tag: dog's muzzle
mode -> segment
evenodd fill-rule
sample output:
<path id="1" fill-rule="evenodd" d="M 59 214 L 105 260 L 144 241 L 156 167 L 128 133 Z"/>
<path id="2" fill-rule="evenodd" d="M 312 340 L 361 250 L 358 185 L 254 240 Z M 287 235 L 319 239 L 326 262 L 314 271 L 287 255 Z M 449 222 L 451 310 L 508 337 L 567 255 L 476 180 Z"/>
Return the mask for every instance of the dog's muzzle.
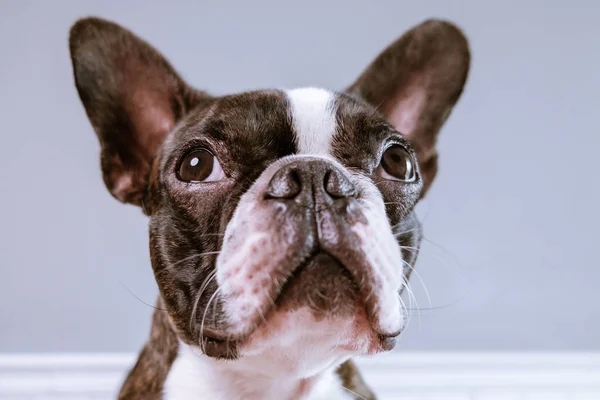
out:
<path id="1" fill-rule="evenodd" d="M 354 319 L 358 313 L 363 314 L 374 332 L 383 337 L 395 337 L 403 325 L 398 296 L 402 283 L 402 260 L 386 216 L 383 201 L 371 182 L 352 174 L 337 162 L 325 158 L 294 156 L 279 161 L 267 168 L 242 198 L 227 228 L 221 253 L 217 259 L 217 276 L 226 322 L 223 328 L 229 337 L 245 338 L 268 319 L 271 312 L 289 312 L 305 307 L 321 318 Z"/>

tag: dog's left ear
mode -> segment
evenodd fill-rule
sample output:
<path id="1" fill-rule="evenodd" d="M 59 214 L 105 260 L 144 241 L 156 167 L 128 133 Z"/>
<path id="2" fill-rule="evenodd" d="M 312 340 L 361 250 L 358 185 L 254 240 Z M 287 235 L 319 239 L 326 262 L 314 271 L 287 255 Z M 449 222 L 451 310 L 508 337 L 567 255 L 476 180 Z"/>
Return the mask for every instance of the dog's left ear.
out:
<path id="1" fill-rule="evenodd" d="M 457 27 L 448 22 L 437 20 L 428 20 L 413 28 L 389 46 L 371 63 L 357 80 L 346 91 L 359 96 L 378 109 L 398 131 L 407 137 L 417 152 L 418 160 L 423 182 L 422 198 L 425 194 L 437 172 L 437 152 L 435 148 L 437 135 L 461 94 L 469 71 L 470 55 L 467 39 Z"/>

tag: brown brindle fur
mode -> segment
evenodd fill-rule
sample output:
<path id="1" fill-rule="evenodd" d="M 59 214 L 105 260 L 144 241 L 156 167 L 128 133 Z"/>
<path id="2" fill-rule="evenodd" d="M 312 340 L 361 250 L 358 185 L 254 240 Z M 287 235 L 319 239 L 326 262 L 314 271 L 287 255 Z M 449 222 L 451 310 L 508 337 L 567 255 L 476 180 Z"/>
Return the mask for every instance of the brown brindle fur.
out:
<path id="1" fill-rule="evenodd" d="M 337 368 L 336 372 L 340 378 L 343 386 L 356 394 L 355 399 L 376 400 L 376 397 L 362 378 L 360 373 L 354 362 L 350 360 L 348 360 Z"/>
<path id="2" fill-rule="evenodd" d="M 178 347 L 179 346 L 177 336 L 173 329 L 163 303 L 159 297 L 153 316 L 151 332 L 150 337 L 140 353 L 138 360 L 133 368 L 128 375 L 122 388 L 118 398 L 121 400 L 138 399 L 142 400 L 160 400 L 163 386 L 171 366 L 177 355 Z"/>

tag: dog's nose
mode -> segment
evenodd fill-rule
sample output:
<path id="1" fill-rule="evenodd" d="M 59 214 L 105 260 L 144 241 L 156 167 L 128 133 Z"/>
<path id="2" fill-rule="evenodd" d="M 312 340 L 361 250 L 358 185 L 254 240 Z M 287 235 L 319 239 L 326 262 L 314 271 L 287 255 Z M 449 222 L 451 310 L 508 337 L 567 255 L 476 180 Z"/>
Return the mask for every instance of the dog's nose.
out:
<path id="1" fill-rule="evenodd" d="M 265 193 L 265 198 L 278 199 L 300 199 L 304 201 L 321 201 L 334 200 L 356 196 L 356 189 L 354 185 L 342 170 L 331 163 L 324 160 L 295 160 L 280 168 L 273 176 L 267 186 Z"/>

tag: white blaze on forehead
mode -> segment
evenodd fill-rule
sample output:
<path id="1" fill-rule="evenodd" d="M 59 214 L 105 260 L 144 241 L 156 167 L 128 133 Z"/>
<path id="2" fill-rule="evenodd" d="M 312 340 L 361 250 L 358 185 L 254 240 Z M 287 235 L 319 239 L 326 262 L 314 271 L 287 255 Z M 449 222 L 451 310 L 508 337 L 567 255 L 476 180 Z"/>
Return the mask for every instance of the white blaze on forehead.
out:
<path id="1" fill-rule="evenodd" d="M 302 88 L 286 91 L 290 104 L 292 120 L 297 140 L 298 154 L 310 154 L 328 156 L 330 153 L 331 142 L 335 132 L 336 124 L 334 106 L 333 102 L 335 98 L 334 94 L 326 90 L 315 88 Z"/>

